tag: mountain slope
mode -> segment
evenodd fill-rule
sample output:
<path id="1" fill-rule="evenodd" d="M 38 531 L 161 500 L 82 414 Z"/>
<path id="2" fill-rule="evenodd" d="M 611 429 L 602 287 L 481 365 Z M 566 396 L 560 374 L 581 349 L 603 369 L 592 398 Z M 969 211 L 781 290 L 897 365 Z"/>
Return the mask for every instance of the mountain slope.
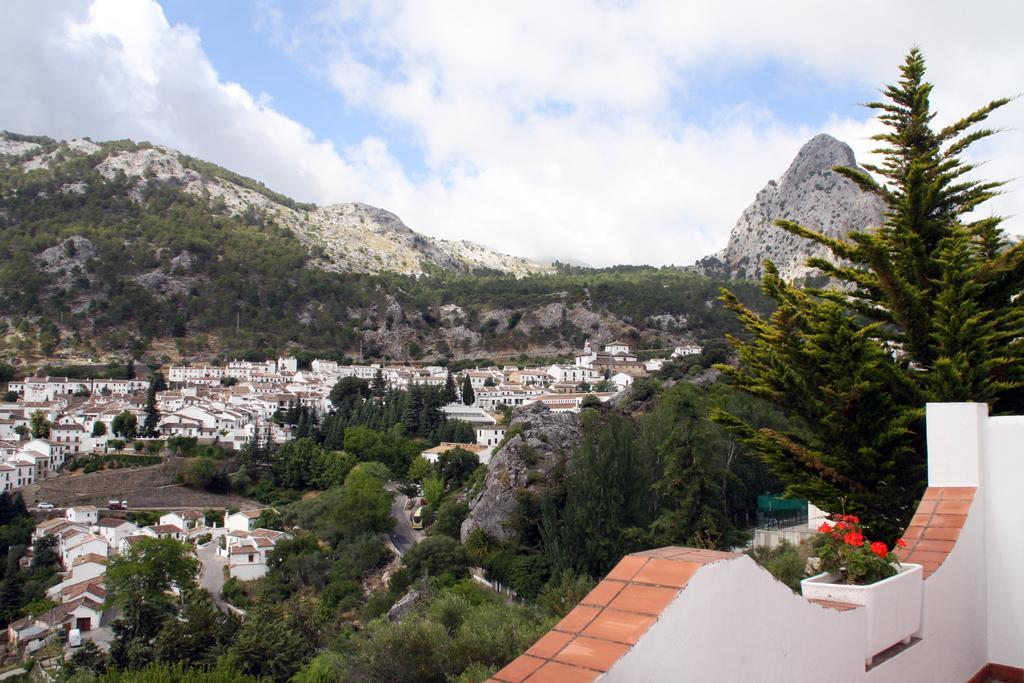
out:
<path id="1" fill-rule="evenodd" d="M 262 212 L 271 220 L 294 233 L 315 255 L 313 265 L 327 270 L 341 272 L 392 272 L 417 275 L 438 269 L 463 272 L 483 268 L 520 276 L 551 269 L 526 259 L 502 254 L 472 242 L 443 240 L 418 234 L 406 226 L 392 213 L 360 203 L 340 204 L 322 207 L 299 203 L 269 190 L 260 183 L 211 164 L 160 145 L 124 143 L 98 145 L 88 140 L 52 141 L 5 133 L 0 136 L 0 155 L 18 158 L 13 167 L 26 172 L 58 169 L 68 157 L 84 156 L 98 173 L 109 181 L 122 174 L 133 182 L 132 196 L 140 202 L 148 187 L 155 185 L 172 187 L 207 200 L 212 211 L 235 216 L 254 211 Z M 84 190 L 83 180 L 68 183 L 74 192 Z"/>
<path id="2" fill-rule="evenodd" d="M 588 337 L 598 342 L 621 336 L 645 349 L 665 349 L 735 331 L 735 320 L 715 301 L 720 282 L 678 269 L 619 268 L 599 270 L 566 267 L 519 278 L 498 270 L 506 258 L 467 244 L 433 241 L 411 232 L 389 213 L 361 205 L 318 208 L 278 195 L 258 183 L 201 161 L 144 143 L 69 141 L 6 135 L 0 139 L 0 354 L 16 359 L 148 358 L 266 356 L 284 352 L 333 358 L 410 359 L 552 356 L 576 351 Z M 367 252 L 348 250 L 343 235 L 333 247 L 319 234 L 346 222 L 374 258 L 343 271 L 341 261 L 367 257 Z M 466 259 L 495 269 L 470 272 Z M 383 265 L 408 272 L 369 272 Z M 365 241 L 379 239 L 387 248 Z"/>
<path id="3" fill-rule="evenodd" d="M 729 277 L 758 279 L 763 275 L 763 263 L 770 258 L 787 280 L 806 278 L 814 273 L 805 264 L 808 257 L 814 256 L 831 259 L 831 254 L 823 247 L 791 234 L 774 225 L 775 220 L 788 219 L 833 237 L 844 237 L 853 231 L 881 226 L 885 205 L 877 196 L 866 193 L 831 169 L 836 166 L 858 167 L 853 152 L 849 146 L 826 134 L 819 134 L 805 144 L 780 179 L 769 181 L 742 214 L 732 230 L 727 247 L 721 252 L 698 263 L 705 271 L 716 271 Z"/>

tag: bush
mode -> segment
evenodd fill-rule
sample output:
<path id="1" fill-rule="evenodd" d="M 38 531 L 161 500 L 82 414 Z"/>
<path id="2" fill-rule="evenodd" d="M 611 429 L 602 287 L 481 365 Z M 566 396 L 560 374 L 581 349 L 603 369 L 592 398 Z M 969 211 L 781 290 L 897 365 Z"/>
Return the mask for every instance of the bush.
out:
<path id="1" fill-rule="evenodd" d="M 785 584 L 796 593 L 800 591 L 800 581 L 807 576 L 807 561 L 808 555 L 805 546 L 796 546 L 784 540 L 779 546 L 770 549 L 764 546 L 753 547 L 745 553 L 766 569 L 776 578 Z"/>
<path id="2" fill-rule="evenodd" d="M 403 558 L 403 562 L 413 577 L 429 576 L 436 579 L 443 584 L 450 584 L 468 576 L 469 561 L 465 551 L 459 542 L 449 536 L 436 535 L 428 537 L 408 551 Z"/>

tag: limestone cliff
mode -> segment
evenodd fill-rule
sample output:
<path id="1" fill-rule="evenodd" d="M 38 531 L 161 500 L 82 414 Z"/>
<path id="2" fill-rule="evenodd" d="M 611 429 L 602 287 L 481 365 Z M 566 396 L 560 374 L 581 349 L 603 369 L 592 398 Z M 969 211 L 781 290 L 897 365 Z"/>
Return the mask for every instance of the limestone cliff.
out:
<path id="1" fill-rule="evenodd" d="M 831 258 L 825 248 L 776 227 L 775 220 L 788 219 L 833 237 L 843 237 L 852 232 L 880 226 L 886 205 L 877 197 L 862 191 L 854 184 L 831 169 L 836 166 L 858 167 L 853 152 L 848 145 L 826 134 L 819 134 L 804 145 L 780 179 L 769 181 L 742 214 L 733 229 L 725 250 L 698 263 L 704 270 L 721 272 L 731 277 L 756 279 L 762 277 L 764 260 L 771 260 L 785 278 L 791 280 L 811 275 L 813 271 L 804 264 L 810 256 Z"/>
<path id="2" fill-rule="evenodd" d="M 533 404 L 516 410 L 510 428 L 511 438 L 491 457 L 483 490 L 469 501 L 470 512 L 461 529 L 461 537 L 464 542 L 475 529 L 483 529 L 500 541 L 508 540 L 513 534 L 507 523 L 514 511 L 521 491 L 537 491 L 543 488 L 546 479 L 561 460 L 570 457 L 579 440 L 580 424 L 578 415 L 566 412 L 560 413 L 553 412 L 542 404 Z"/>

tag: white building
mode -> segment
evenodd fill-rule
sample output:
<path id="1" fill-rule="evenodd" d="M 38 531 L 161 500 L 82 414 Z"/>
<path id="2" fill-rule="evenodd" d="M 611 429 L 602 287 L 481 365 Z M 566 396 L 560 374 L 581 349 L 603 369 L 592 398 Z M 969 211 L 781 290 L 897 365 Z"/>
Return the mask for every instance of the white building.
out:
<path id="1" fill-rule="evenodd" d="M 69 507 L 65 510 L 65 519 L 70 522 L 87 526 L 91 526 L 97 524 L 98 520 L 98 509 L 94 506 L 75 506 Z"/>
<path id="2" fill-rule="evenodd" d="M 492 448 L 496 447 L 503 439 L 508 429 L 508 425 L 493 425 L 489 426 L 481 426 L 476 428 L 476 443 L 481 446 Z"/>
<path id="3" fill-rule="evenodd" d="M 125 537 L 139 533 L 139 527 L 132 522 L 122 519 L 109 517 L 100 519 L 93 525 L 92 532 L 101 537 L 107 542 L 112 551 L 120 548 L 121 540 Z"/>
<path id="4" fill-rule="evenodd" d="M 676 358 L 694 355 L 700 355 L 703 350 L 700 345 L 692 344 L 677 346 L 671 355 L 672 358 Z"/>

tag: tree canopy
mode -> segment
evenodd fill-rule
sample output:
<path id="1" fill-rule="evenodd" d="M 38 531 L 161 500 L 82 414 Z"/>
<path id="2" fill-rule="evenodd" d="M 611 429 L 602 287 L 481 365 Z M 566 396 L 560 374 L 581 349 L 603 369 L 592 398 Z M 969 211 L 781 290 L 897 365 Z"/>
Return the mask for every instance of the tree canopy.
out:
<path id="1" fill-rule="evenodd" d="M 834 170 L 885 201 L 888 207 L 883 225 L 839 240 L 786 220 L 778 223 L 783 230 L 827 246 L 834 259 L 809 259 L 838 286 L 803 291 L 782 280 L 772 264 L 767 264 L 763 290 L 779 307 L 768 317 L 753 312 L 727 290 L 722 298 L 752 336 L 749 340 L 730 338 L 740 354 L 739 368 L 719 366 L 738 387 L 774 402 L 803 425 L 798 433 L 755 427 L 723 410 L 716 419 L 737 431 L 787 484 L 786 490 L 830 510 L 857 513 L 877 536 L 893 540 L 910 517 L 925 483 L 924 405 L 930 401 L 987 401 L 995 411 L 1019 411 L 1024 405 L 1024 243 L 1011 246 L 999 227 L 1002 217 L 982 214 L 978 208 L 998 192 L 1003 183 L 972 179 L 976 165 L 960 158 L 970 146 L 996 132 L 979 126 L 1009 99 L 997 99 L 943 128 L 933 129 L 932 85 L 924 80 L 925 59 L 916 47 L 907 54 L 898 83 L 882 89 L 886 100 L 870 104 L 887 130 L 875 136 L 883 162 L 862 170 L 838 167 Z"/>

